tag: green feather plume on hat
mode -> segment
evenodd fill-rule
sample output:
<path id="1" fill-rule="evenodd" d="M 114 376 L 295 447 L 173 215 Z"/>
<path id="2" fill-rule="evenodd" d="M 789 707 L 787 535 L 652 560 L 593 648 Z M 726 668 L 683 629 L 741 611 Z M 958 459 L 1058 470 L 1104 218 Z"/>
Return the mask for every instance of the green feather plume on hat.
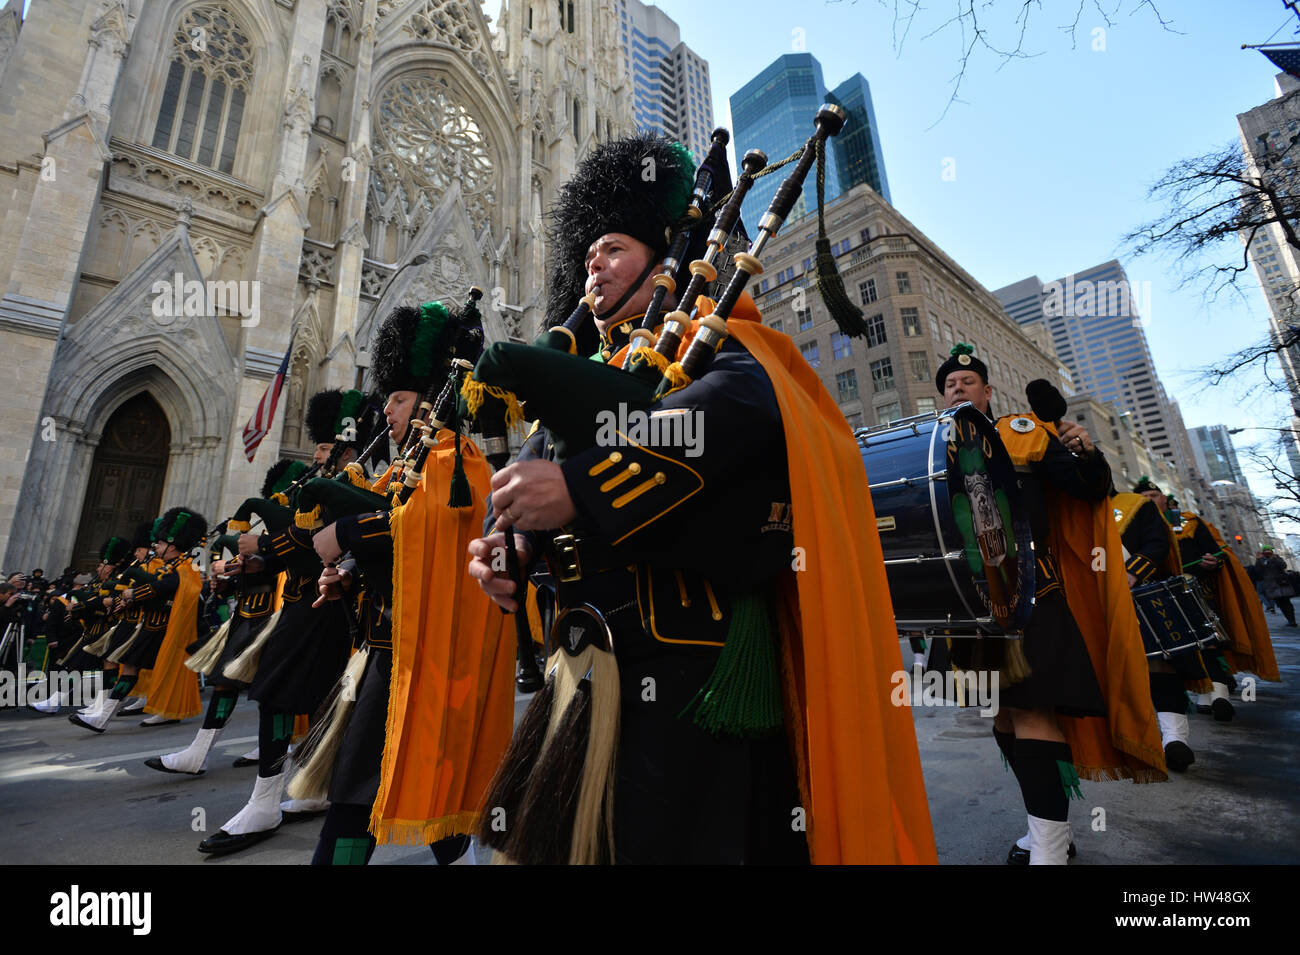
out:
<path id="1" fill-rule="evenodd" d="M 411 349 L 410 368 L 412 375 L 422 378 L 432 374 L 435 355 L 443 338 L 449 322 L 449 311 L 439 300 L 422 305 Z"/>
<path id="2" fill-rule="evenodd" d="M 974 347 L 967 343 L 959 342 L 954 345 L 950 351 L 950 356 L 955 357 L 963 354 L 970 355 L 974 355 Z"/>

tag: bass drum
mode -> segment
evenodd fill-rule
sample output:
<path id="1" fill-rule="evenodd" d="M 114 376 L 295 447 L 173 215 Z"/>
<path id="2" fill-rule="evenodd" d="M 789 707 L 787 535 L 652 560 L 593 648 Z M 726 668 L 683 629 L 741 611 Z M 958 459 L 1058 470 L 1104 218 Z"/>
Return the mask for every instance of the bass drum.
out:
<path id="1" fill-rule="evenodd" d="M 1018 635 L 1027 621 L 1033 606 L 1035 563 L 1028 514 L 1022 505 L 1017 475 L 993 423 L 968 403 L 936 413 L 919 415 L 855 433 L 862 454 L 875 511 L 898 631 L 949 636 Z"/>

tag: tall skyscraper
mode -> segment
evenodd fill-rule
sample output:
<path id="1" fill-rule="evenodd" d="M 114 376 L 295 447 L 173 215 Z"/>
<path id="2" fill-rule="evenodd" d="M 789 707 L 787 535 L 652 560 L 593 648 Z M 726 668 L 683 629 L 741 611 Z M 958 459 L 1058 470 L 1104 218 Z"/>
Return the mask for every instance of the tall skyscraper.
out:
<path id="1" fill-rule="evenodd" d="M 1056 353 L 1070 370 L 1075 387 L 1132 413 L 1139 434 L 1154 453 L 1171 460 L 1178 467 L 1187 469 L 1190 446 L 1181 435 L 1180 420 L 1156 374 L 1142 326 L 1138 306 L 1139 295 L 1119 263 L 1113 260 L 1043 285 L 1035 275 L 997 290 L 993 293 L 1020 325 L 1044 322 L 1050 330 Z"/>
<path id="2" fill-rule="evenodd" d="M 1247 483 L 1238 461 L 1228 428 L 1224 425 L 1189 428 L 1193 454 L 1197 465 L 1209 482 L 1230 481 L 1245 487 Z"/>
<path id="3" fill-rule="evenodd" d="M 838 168 L 841 192 L 846 192 L 855 185 L 863 183 L 869 185 L 888 202 L 892 204 L 869 84 L 861 73 L 857 73 L 827 93 L 827 100 L 844 108 L 849 114 L 844 130 L 832 140 Z"/>
<path id="4" fill-rule="evenodd" d="M 736 156 L 738 161 L 749 149 L 762 149 L 773 163 L 791 154 L 814 132 L 813 119 L 818 108 L 826 100 L 826 90 L 819 62 L 809 52 L 782 55 L 729 98 Z M 742 216 L 752 235 L 784 177 L 777 174 L 755 180 L 742 206 Z M 835 151 L 826 152 L 825 198 L 828 203 L 841 193 Z M 796 220 L 815 207 L 815 196 L 807 188 L 789 215 L 788 220 Z"/>
<path id="5" fill-rule="evenodd" d="M 638 129 L 662 134 L 678 140 L 695 154 L 697 161 L 708 151 L 713 124 L 708 64 L 681 41 L 678 25 L 663 11 L 635 0 L 617 0 L 619 16 L 619 38 L 624 50 L 632 91 L 634 120 Z"/>
<path id="6" fill-rule="evenodd" d="M 831 143 L 826 155 L 825 198 L 827 202 L 863 183 L 891 202 L 878 130 L 868 82 L 859 72 L 828 92 L 819 61 L 809 53 L 791 53 L 778 58 L 729 98 L 737 159 L 752 148 L 762 149 L 773 162 L 789 155 L 813 134 L 816 109 L 826 101 L 843 107 L 849 115 L 844 129 Z M 747 196 L 742 210 L 746 222 L 758 223 L 783 179 L 778 175 L 757 180 Z M 809 187 L 788 218 L 794 220 L 813 208 L 816 194 Z"/>
<path id="7" fill-rule="evenodd" d="M 1297 107 L 1300 103 L 1300 78 L 1284 71 L 1275 76 L 1275 98 L 1236 117 L 1250 176 L 1261 178 L 1289 197 L 1296 194 L 1297 149 L 1292 144 L 1300 129 Z M 1300 256 L 1287 240 L 1286 230 L 1280 222 L 1272 222 L 1252 234 L 1242 234 L 1269 308 L 1269 337 L 1274 343 L 1286 340 L 1300 324 Z M 1300 347 L 1293 346 L 1278 353 L 1293 409 L 1289 433 L 1283 441 L 1292 475 L 1300 477 Z M 1284 51 L 1261 51 L 1272 59 Z"/>

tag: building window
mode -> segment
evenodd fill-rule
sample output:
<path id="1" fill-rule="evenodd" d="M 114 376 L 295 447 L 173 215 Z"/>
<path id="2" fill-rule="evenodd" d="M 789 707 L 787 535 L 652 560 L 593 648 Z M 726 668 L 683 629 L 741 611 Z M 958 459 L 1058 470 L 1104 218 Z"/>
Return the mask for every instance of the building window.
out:
<path id="1" fill-rule="evenodd" d="M 911 376 L 911 380 L 919 382 L 929 381 L 930 373 L 928 358 L 925 352 L 920 352 L 912 351 L 908 353 Z"/>
<path id="2" fill-rule="evenodd" d="M 885 344 L 887 340 L 883 314 L 878 314 L 867 320 L 867 331 L 868 347 L 874 347 L 880 345 Z"/>
<path id="3" fill-rule="evenodd" d="M 944 324 L 946 342 L 951 346 L 954 345 L 956 341 L 952 325 L 946 322 Z"/>
<path id="4" fill-rule="evenodd" d="M 771 323 L 771 328 L 779 332 L 784 332 L 783 320 L 779 319 L 774 319 Z"/>
<path id="5" fill-rule="evenodd" d="M 874 303 L 877 299 L 876 283 L 874 278 L 870 278 L 860 283 L 859 289 L 862 305 Z"/>
<path id="6" fill-rule="evenodd" d="M 936 343 L 940 341 L 940 332 L 938 319 L 936 313 L 930 311 L 928 314 L 930 326 L 933 338 Z"/>
<path id="7" fill-rule="evenodd" d="M 867 244 L 870 240 L 870 227 L 860 230 L 860 237 L 862 244 Z"/>
<path id="8" fill-rule="evenodd" d="M 810 330 L 813 326 L 813 321 L 811 309 L 796 309 L 795 314 L 798 320 L 798 325 L 799 331 Z"/>
<path id="9" fill-rule="evenodd" d="M 570 0 L 569 0 L 567 7 L 568 16 L 567 25 L 567 32 L 572 35 L 575 31 L 574 3 Z"/>
<path id="10" fill-rule="evenodd" d="M 917 413 L 933 413 L 936 409 L 936 400 L 932 397 L 926 397 L 916 399 L 916 407 Z"/>
<path id="11" fill-rule="evenodd" d="M 814 368 L 819 367 L 819 353 L 818 344 L 815 340 L 800 346 L 800 352 L 809 365 Z"/>
<path id="12" fill-rule="evenodd" d="M 841 403 L 859 398 L 855 370 L 850 370 L 836 374 L 836 383 L 838 394 L 838 399 Z"/>
<path id="13" fill-rule="evenodd" d="M 891 359 L 887 357 L 870 363 L 870 368 L 874 393 L 880 393 L 894 388 L 894 380 Z"/>
<path id="14" fill-rule="evenodd" d="M 920 337 L 922 333 L 917 309 L 904 307 L 900 310 L 902 318 L 903 333 L 905 337 Z"/>
<path id="15" fill-rule="evenodd" d="M 880 424 L 888 424 L 901 418 L 901 404 L 896 401 L 881 406 L 876 409 L 877 422 Z"/>
<path id="16" fill-rule="evenodd" d="M 804 258 L 803 261 L 803 268 L 804 274 L 812 270 L 812 258 Z"/>
<path id="17" fill-rule="evenodd" d="M 931 283 L 928 277 L 924 276 L 922 278 L 922 284 L 924 291 L 927 295 L 931 294 L 932 288 Z M 943 294 L 942 289 L 940 292 L 940 297 L 942 300 Z"/>
<path id="18" fill-rule="evenodd" d="M 235 19 L 220 5 L 208 4 L 189 9 L 177 30 L 152 145 L 183 158 L 231 175 L 246 100 L 254 74 L 251 39 Z"/>
<path id="19" fill-rule="evenodd" d="M 850 337 L 840 332 L 836 332 L 832 334 L 831 340 L 834 360 L 838 360 L 852 355 L 851 342 Z"/>
<path id="20" fill-rule="evenodd" d="M 896 272 L 897 289 L 899 294 L 911 294 L 911 287 L 909 273 L 904 271 Z"/>

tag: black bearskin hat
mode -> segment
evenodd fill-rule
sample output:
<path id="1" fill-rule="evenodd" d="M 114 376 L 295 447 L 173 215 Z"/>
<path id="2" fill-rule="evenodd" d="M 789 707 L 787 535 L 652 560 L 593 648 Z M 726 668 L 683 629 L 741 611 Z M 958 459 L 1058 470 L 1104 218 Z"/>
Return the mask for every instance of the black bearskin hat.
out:
<path id="1" fill-rule="evenodd" d="M 273 494 L 283 491 L 307 470 L 307 465 L 299 461 L 285 458 L 279 460 L 268 469 L 265 480 L 260 491 L 260 496 L 265 499 L 269 499 Z"/>
<path id="2" fill-rule="evenodd" d="M 973 355 L 974 347 L 965 343 L 958 343 L 950 350 L 950 357 L 941 364 L 936 374 L 935 383 L 938 391 L 943 394 L 946 378 L 952 373 L 961 370 L 971 370 L 978 374 L 985 384 L 988 384 L 988 374 L 986 365 Z"/>
<path id="3" fill-rule="evenodd" d="M 351 425 L 355 430 L 354 444 L 365 446 L 372 437 L 384 402 L 381 398 L 355 390 L 344 391 L 335 389 L 319 392 L 312 396 L 308 403 L 306 414 L 306 425 L 311 442 L 318 444 L 330 444 Z"/>
<path id="4" fill-rule="evenodd" d="M 154 538 L 152 533 L 155 522 L 146 521 L 138 525 L 131 540 L 131 546 L 132 550 L 140 548 L 149 548 Z"/>
<path id="5" fill-rule="evenodd" d="M 124 563 L 131 559 L 131 549 L 126 539 L 118 536 L 113 536 L 106 541 L 101 549 L 100 556 L 101 563 L 116 565 Z"/>
<path id="6" fill-rule="evenodd" d="M 690 153 L 682 145 L 657 134 L 638 134 L 630 138 L 599 144 L 580 162 L 574 176 L 561 188 L 556 202 L 549 212 L 548 242 L 550 262 L 546 327 L 562 324 L 584 294 L 586 278 L 585 258 L 591 243 L 610 232 L 627 234 L 651 247 L 656 265 L 669 247 L 671 230 L 681 222 L 688 206 L 694 182 L 695 166 Z M 712 222 L 707 218 L 695 226 L 691 239 L 705 238 Z"/>
<path id="7" fill-rule="evenodd" d="M 398 391 L 412 391 L 422 395 L 446 380 L 452 358 L 457 357 L 475 363 L 482 350 L 484 336 L 477 308 L 461 310 L 436 301 L 415 308 L 406 306 L 395 308 L 378 329 L 372 350 L 370 371 L 376 390 L 385 396 Z"/>
<path id="8" fill-rule="evenodd" d="M 182 553 L 188 552 L 196 547 L 206 534 L 207 526 L 205 518 L 189 508 L 173 507 L 166 512 L 155 522 L 154 539 L 170 542 Z"/>

